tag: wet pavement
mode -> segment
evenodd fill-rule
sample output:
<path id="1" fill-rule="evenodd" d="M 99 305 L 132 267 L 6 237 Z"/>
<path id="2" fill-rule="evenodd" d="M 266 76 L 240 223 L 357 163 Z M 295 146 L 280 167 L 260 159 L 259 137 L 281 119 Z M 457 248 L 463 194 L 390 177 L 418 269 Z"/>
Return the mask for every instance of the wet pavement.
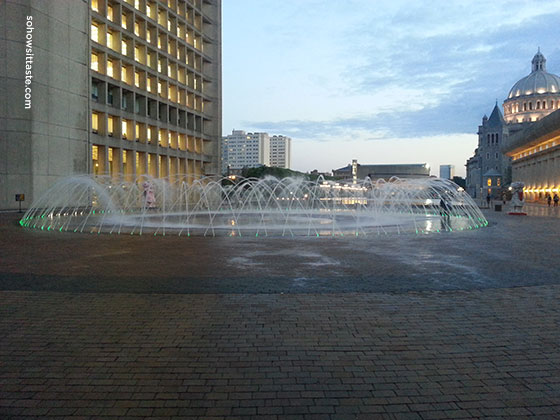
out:
<path id="1" fill-rule="evenodd" d="M 16 214 L 0 214 L 0 418 L 213 418 L 311 419 L 560 418 L 560 269 L 560 216 L 541 206 L 527 206 L 528 218 L 486 211 L 490 226 L 474 231 L 365 238 L 200 238 L 116 236 L 42 232 L 19 228 Z"/>

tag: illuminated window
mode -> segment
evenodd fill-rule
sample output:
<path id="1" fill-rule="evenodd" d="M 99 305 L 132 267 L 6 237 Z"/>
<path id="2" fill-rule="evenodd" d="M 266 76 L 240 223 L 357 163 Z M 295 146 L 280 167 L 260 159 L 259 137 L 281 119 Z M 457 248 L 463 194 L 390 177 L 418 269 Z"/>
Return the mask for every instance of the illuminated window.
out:
<path id="1" fill-rule="evenodd" d="M 113 62 L 110 58 L 108 61 L 107 59 L 107 75 L 111 77 L 114 77 Z"/>
<path id="2" fill-rule="evenodd" d="M 139 0 L 135 0 L 134 4 L 136 9 L 140 10 L 140 2 Z"/>
<path id="3" fill-rule="evenodd" d="M 122 153 L 122 163 L 125 164 L 127 163 L 127 155 L 126 150 L 123 150 Z"/>
<path id="4" fill-rule="evenodd" d="M 114 117 L 112 116 L 108 116 L 108 134 L 109 136 L 113 136 L 114 132 Z"/>
<path id="5" fill-rule="evenodd" d="M 94 112 L 92 114 L 92 118 L 91 122 L 92 130 L 95 134 L 96 133 L 98 132 L 98 127 L 99 117 L 98 113 Z"/>
<path id="6" fill-rule="evenodd" d="M 138 21 L 136 21 L 134 27 L 134 32 L 136 36 L 140 36 L 140 25 Z"/>
<path id="7" fill-rule="evenodd" d="M 127 120 L 123 119 L 121 123 L 121 131 L 122 137 L 123 139 L 127 139 L 128 129 L 128 124 Z"/>
<path id="8" fill-rule="evenodd" d="M 168 19 L 167 24 L 168 31 L 171 31 L 171 20 Z"/>
<path id="9" fill-rule="evenodd" d="M 136 87 L 140 87 L 140 76 L 139 72 L 136 71 L 135 74 L 135 85 Z"/>
<path id="10" fill-rule="evenodd" d="M 92 23 L 91 26 L 91 39 L 96 42 L 99 42 L 99 32 L 97 23 Z"/>
<path id="11" fill-rule="evenodd" d="M 161 74 L 162 70 L 162 63 L 161 59 L 158 59 L 158 72 L 160 72 Z"/>
<path id="12" fill-rule="evenodd" d="M 113 33 L 110 31 L 108 31 L 107 34 L 107 47 L 114 49 L 113 38 Z"/>
<path id="13" fill-rule="evenodd" d="M 107 19 L 111 20 L 112 21 L 114 20 L 113 7 L 111 5 L 107 5 Z"/>
<path id="14" fill-rule="evenodd" d="M 171 67 L 172 66 L 168 64 L 167 69 L 167 75 L 170 76 L 172 75 Z"/>
<path id="15" fill-rule="evenodd" d="M 108 148 L 108 161 L 111 162 L 113 161 L 113 148 Z"/>
<path id="16" fill-rule="evenodd" d="M 121 16 L 121 25 L 124 29 L 128 29 L 127 26 L 127 18 L 126 14 L 123 13 Z"/>
<path id="17" fill-rule="evenodd" d="M 151 43 L 151 33 L 149 29 L 148 28 L 146 35 L 146 39 L 148 43 Z"/>
<path id="18" fill-rule="evenodd" d="M 91 0 L 91 6 L 92 10 L 97 11 L 95 12 L 99 12 L 98 1 L 99 0 Z"/>
<path id="19" fill-rule="evenodd" d="M 135 50 L 134 56 L 135 54 L 135 60 L 139 62 L 140 62 L 140 50 L 138 46 L 135 46 L 134 52 Z"/>
<path id="20" fill-rule="evenodd" d="M 491 187 L 490 186 L 492 185 L 491 178 L 488 178 L 487 181 L 487 186 Z"/>
<path id="21" fill-rule="evenodd" d="M 92 153 L 92 160 L 98 160 L 98 146 L 96 145 L 92 145 L 92 149 L 91 147 Z"/>
<path id="22" fill-rule="evenodd" d="M 147 16 L 152 17 L 152 7 L 150 3 L 147 3 L 146 6 L 146 12 Z"/>
<path id="23" fill-rule="evenodd" d="M 127 44 L 125 40 L 122 40 L 121 43 L 121 50 L 122 54 L 126 56 L 128 53 L 128 48 Z"/>
<path id="24" fill-rule="evenodd" d="M 125 66 L 121 66 L 121 80 L 128 84 L 130 84 L 129 81 L 127 69 Z"/>
<path id="25" fill-rule="evenodd" d="M 135 128 L 135 136 L 136 140 L 140 140 L 140 124 L 138 123 L 136 123 Z"/>
<path id="26" fill-rule="evenodd" d="M 501 179 L 499 178 L 497 178 L 497 185 L 498 187 L 501 186 Z"/>
<path id="27" fill-rule="evenodd" d="M 162 84 L 159 80 L 158 82 L 158 94 L 161 94 L 162 92 Z"/>
<path id="28" fill-rule="evenodd" d="M 151 142 L 152 138 L 152 129 L 153 128 L 149 127 L 147 129 L 147 138 L 148 142 Z"/>
<path id="29" fill-rule="evenodd" d="M 162 35 L 159 35 L 158 38 L 158 48 L 161 49 L 162 47 Z"/>
<path id="30" fill-rule="evenodd" d="M 91 69 L 95 71 L 99 71 L 99 63 L 98 54 L 94 52 L 92 52 L 91 57 Z"/>

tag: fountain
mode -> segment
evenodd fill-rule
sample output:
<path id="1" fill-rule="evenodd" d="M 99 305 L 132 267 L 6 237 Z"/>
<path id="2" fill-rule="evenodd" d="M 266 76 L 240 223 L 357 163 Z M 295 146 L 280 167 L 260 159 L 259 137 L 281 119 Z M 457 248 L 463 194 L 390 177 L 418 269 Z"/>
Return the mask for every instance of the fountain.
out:
<path id="1" fill-rule="evenodd" d="M 378 180 L 374 182 L 368 178 L 355 182 L 328 181 L 321 177 L 314 181 L 298 178 L 237 178 L 205 177 L 191 180 L 187 176 L 175 177 L 171 180 L 143 176 L 133 180 L 122 177 L 84 175 L 67 178 L 57 183 L 33 203 L 20 222 L 24 227 L 50 231 L 140 235 L 219 236 L 361 236 L 414 233 L 421 234 L 476 229 L 489 224 L 476 205 L 464 190 L 449 180 L 435 178 Z"/>

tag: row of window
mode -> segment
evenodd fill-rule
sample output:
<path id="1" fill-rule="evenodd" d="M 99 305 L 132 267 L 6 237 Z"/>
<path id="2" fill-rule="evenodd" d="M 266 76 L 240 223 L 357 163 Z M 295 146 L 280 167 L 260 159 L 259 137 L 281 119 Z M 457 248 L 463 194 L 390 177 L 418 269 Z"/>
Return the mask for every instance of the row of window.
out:
<path id="1" fill-rule="evenodd" d="M 487 135 L 487 145 L 490 146 L 490 144 L 498 144 L 499 142 L 499 137 L 498 133 L 490 133 L 488 134 Z"/>
<path id="2" fill-rule="evenodd" d="M 91 37 L 92 41 L 105 46 L 123 55 L 134 59 L 142 64 L 147 65 L 155 69 L 155 59 L 159 54 L 160 60 L 165 57 L 164 53 L 166 53 L 181 63 L 198 70 L 202 69 L 203 58 L 185 45 L 171 38 L 168 40 L 167 34 L 163 33 L 154 35 L 158 40 L 157 45 L 160 51 L 155 48 L 151 48 L 145 44 L 108 27 L 102 23 L 92 20 L 91 27 Z M 147 33 L 147 41 L 151 42 L 150 30 Z"/>
<path id="3" fill-rule="evenodd" d="M 506 104 L 506 110 L 508 114 L 511 113 L 525 112 L 527 111 L 538 110 L 555 109 L 560 108 L 560 100 L 551 100 L 549 101 L 545 100 L 539 101 L 534 102 L 532 101 L 520 103 L 518 102 L 511 104 Z"/>
<path id="4" fill-rule="evenodd" d="M 180 86 L 169 82 L 154 75 L 117 60 L 109 59 L 107 61 L 105 69 L 100 68 L 96 52 L 92 53 L 92 69 L 96 71 L 100 74 L 104 74 L 116 80 L 120 80 L 130 86 L 134 86 L 142 90 L 156 95 L 156 91 L 159 97 L 181 106 L 203 113 L 208 103 L 204 98 Z M 92 99 L 99 101 L 99 87 L 102 81 L 92 83 Z M 108 95 L 112 95 L 113 92 L 109 89 Z"/>
<path id="5" fill-rule="evenodd" d="M 123 118 L 94 111 L 91 115 L 91 128 L 93 133 L 110 137 L 117 137 L 131 141 L 137 141 L 141 143 L 156 144 L 162 147 L 197 153 L 203 153 L 203 140 L 197 137 L 191 136 L 171 130 L 164 129 L 151 125 L 133 121 Z"/>
<path id="6" fill-rule="evenodd" d="M 93 174 L 97 175 L 102 174 L 118 175 L 123 174 L 133 178 L 144 175 L 148 175 L 161 178 L 169 178 L 173 181 L 183 179 L 191 182 L 195 179 L 200 178 L 203 174 L 203 162 L 184 158 L 173 157 L 155 153 L 140 152 L 128 149 L 111 147 L 95 144 L 91 146 L 92 170 Z"/>
<path id="7" fill-rule="evenodd" d="M 107 17 L 107 19 L 120 25 L 126 29 L 130 29 L 133 14 L 138 17 L 138 11 L 162 27 L 167 28 L 168 31 L 176 33 L 182 39 L 186 22 L 191 25 L 199 31 L 203 30 L 204 17 L 191 6 L 183 1 L 179 1 L 176 5 L 168 6 L 170 10 L 158 5 L 151 1 L 138 0 L 130 1 L 124 0 L 136 9 L 135 13 L 117 2 L 110 0 L 92 0 L 91 7 L 93 11 Z"/>
<path id="8" fill-rule="evenodd" d="M 529 156 L 556 146 L 560 144 L 556 138 L 555 140 L 551 140 L 546 142 L 541 143 L 541 144 L 530 149 L 528 149 L 522 152 L 515 155 L 514 154 L 513 160 L 517 160 L 527 156 Z"/>

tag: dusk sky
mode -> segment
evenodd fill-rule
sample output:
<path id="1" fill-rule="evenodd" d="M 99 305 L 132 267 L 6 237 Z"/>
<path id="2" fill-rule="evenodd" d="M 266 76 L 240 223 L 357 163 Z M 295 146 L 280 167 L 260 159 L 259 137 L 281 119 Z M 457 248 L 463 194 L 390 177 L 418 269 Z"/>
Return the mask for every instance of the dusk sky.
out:
<path id="1" fill-rule="evenodd" d="M 362 163 L 430 163 L 433 175 L 439 175 L 439 164 L 454 164 L 457 175 L 465 176 L 465 160 L 472 155 L 477 143 L 476 131 L 484 114 L 490 115 L 497 99 L 500 108 L 514 82 L 530 73 L 532 58 L 539 47 L 547 59 L 547 71 L 560 75 L 560 47 L 558 43 L 558 23 L 560 19 L 560 1 L 436 1 L 426 2 L 362 0 L 223 0 L 223 133 L 228 134 L 234 129 L 292 136 L 292 168 L 301 171 L 327 171 L 347 165 L 353 158 Z"/>

